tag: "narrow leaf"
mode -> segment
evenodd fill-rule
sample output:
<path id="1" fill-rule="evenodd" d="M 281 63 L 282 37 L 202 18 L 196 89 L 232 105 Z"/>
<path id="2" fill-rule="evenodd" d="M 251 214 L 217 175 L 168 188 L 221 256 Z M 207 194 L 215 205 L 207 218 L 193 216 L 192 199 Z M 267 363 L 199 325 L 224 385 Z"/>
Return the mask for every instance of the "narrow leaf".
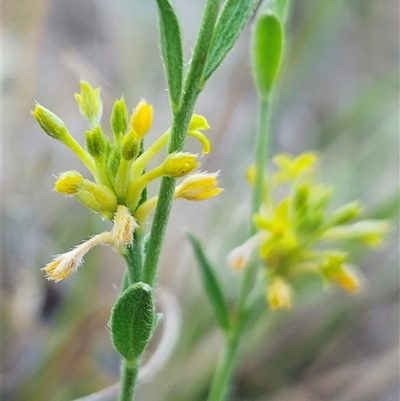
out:
<path id="1" fill-rule="evenodd" d="M 187 233 L 189 239 L 191 243 L 201 271 L 201 275 L 206 292 L 214 309 L 215 315 L 218 323 L 224 331 L 228 331 L 230 326 L 228 309 L 221 289 L 212 268 L 205 255 L 201 245 L 197 238 L 192 233 Z"/>
<path id="2" fill-rule="evenodd" d="M 165 71 L 168 83 L 170 98 L 173 110 L 177 110 L 179 108 L 182 91 L 183 71 L 183 59 L 182 40 L 179 22 L 173 7 L 169 0 L 157 0 L 160 18 L 160 32 L 161 48 Z"/>
<path id="3" fill-rule="evenodd" d="M 278 74 L 281 62 L 283 50 L 283 31 L 281 23 L 277 16 L 269 12 L 265 12 L 258 17 L 256 23 L 253 34 L 252 47 L 252 65 L 253 77 L 256 88 L 259 95 L 263 99 L 267 98 Z"/>
<path id="4" fill-rule="evenodd" d="M 203 85 L 205 83 L 220 64 L 235 44 L 242 30 L 244 29 L 260 0 L 227 0 L 218 20 L 215 28 L 213 34 L 209 52 L 207 58 L 202 80 Z"/>
<path id="5" fill-rule="evenodd" d="M 151 291 L 151 287 L 146 284 L 139 282 L 129 287 L 121 296 L 117 301 L 112 311 L 110 323 L 112 338 L 115 347 L 122 356 L 128 361 L 135 361 L 143 352 L 150 338 L 153 329 L 154 311 L 154 304 Z"/>

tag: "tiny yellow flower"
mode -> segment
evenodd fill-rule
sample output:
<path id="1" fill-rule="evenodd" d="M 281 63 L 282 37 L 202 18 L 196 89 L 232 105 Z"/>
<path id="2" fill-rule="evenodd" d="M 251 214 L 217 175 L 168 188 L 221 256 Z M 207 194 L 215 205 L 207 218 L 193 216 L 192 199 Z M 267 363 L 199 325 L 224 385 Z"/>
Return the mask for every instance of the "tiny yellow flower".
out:
<path id="1" fill-rule="evenodd" d="M 119 253 L 124 253 L 126 246 L 132 242 L 133 238 L 133 233 L 138 227 L 133 217 L 125 206 L 120 205 L 115 213 L 113 229 L 109 232 L 104 232 L 96 235 L 87 241 L 79 245 L 70 251 L 55 257 L 53 261 L 47 264 L 43 269 L 46 273 L 47 278 L 57 282 L 67 277 L 72 273 L 76 271 L 83 262 L 83 258 L 89 250 L 98 245 L 108 245 L 112 247 Z"/>
<path id="2" fill-rule="evenodd" d="M 85 254 L 92 248 L 98 245 L 112 242 L 112 234 L 108 232 L 104 232 L 93 237 L 89 240 L 79 245 L 72 250 L 63 254 L 56 256 L 53 261 L 47 264 L 43 269 L 46 273 L 46 277 L 49 279 L 57 282 L 64 279 L 77 270 L 78 267 L 82 265 Z"/>
<path id="3" fill-rule="evenodd" d="M 190 153 L 180 152 L 168 154 L 159 165 L 146 170 L 147 166 L 163 148 L 167 146 L 171 136 L 171 127 L 146 148 L 142 140 L 151 128 L 153 119 L 153 107 L 144 100 L 139 102 L 129 119 L 126 105 L 123 97 L 115 101 L 111 112 L 110 123 L 114 138 L 110 140 L 101 127 L 101 120 L 103 107 L 99 88 L 93 88 L 88 82 L 80 81 L 80 93 L 75 95 L 81 113 L 89 123 L 89 130 L 85 131 L 86 148 L 82 147 L 68 131 L 62 120 L 53 113 L 37 104 L 32 114 L 42 128 L 47 134 L 63 143 L 73 151 L 93 175 L 93 181 L 85 178 L 77 171 L 68 171 L 60 175 L 56 180 L 54 190 L 65 195 L 73 197 L 86 207 L 99 213 L 102 217 L 114 221 L 113 231 L 99 234 L 65 254 L 59 255 L 44 268 L 49 279 L 58 281 L 66 277 L 79 266 L 85 253 L 94 246 L 101 244 L 110 245 L 120 253 L 124 253 L 127 247 L 133 240 L 133 232 L 139 228 L 143 231 L 150 213 L 157 204 L 157 196 L 147 199 L 146 189 L 150 183 L 165 176 L 176 178 L 183 177 L 199 166 L 196 155 Z M 181 184 L 177 189 L 178 197 L 194 200 L 207 199 L 220 193 L 222 189 L 217 187 L 217 174 L 203 174 Z M 210 152 L 210 142 L 200 131 L 210 129 L 205 117 L 193 114 L 187 134 L 196 138 L 201 142 L 204 154 Z"/>
<path id="4" fill-rule="evenodd" d="M 149 105 L 144 99 L 139 102 L 134 111 L 132 115 L 130 124 L 134 131 L 136 132 L 138 139 L 142 139 L 148 132 L 151 128 L 153 120 L 153 109 L 151 105 Z"/>
<path id="5" fill-rule="evenodd" d="M 80 173 L 76 171 L 72 170 L 71 171 L 65 172 L 61 174 L 55 184 L 54 190 L 60 193 L 67 195 L 72 195 L 76 194 L 79 190 L 84 179 Z"/>
<path id="6" fill-rule="evenodd" d="M 349 292 L 354 292 L 360 289 L 361 284 L 359 276 L 355 272 L 355 271 L 345 264 L 340 270 L 336 272 L 332 275 L 331 280 L 345 290 Z"/>
<path id="7" fill-rule="evenodd" d="M 292 307 L 292 294 L 291 289 L 288 283 L 280 277 L 273 277 L 270 284 L 268 285 L 267 294 L 267 299 L 271 309 L 273 310 L 280 309 L 288 309 Z"/>
<path id="8" fill-rule="evenodd" d="M 279 154 L 272 159 L 281 169 L 274 175 L 274 178 L 277 183 L 296 180 L 299 177 L 306 172 L 312 172 L 317 160 L 315 153 L 311 152 L 307 152 L 302 154 L 297 157 L 287 154 Z"/>
<path id="9" fill-rule="evenodd" d="M 84 81 L 80 81 L 81 94 L 75 94 L 75 99 L 77 100 L 81 113 L 87 120 L 91 129 L 93 129 L 100 125 L 103 108 L 102 102 L 100 96 L 100 88 L 94 89 L 88 82 Z"/>
<path id="10" fill-rule="evenodd" d="M 187 177 L 176 187 L 175 192 L 175 198 L 183 198 L 188 200 L 197 201 L 204 200 L 215 196 L 219 194 L 223 189 L 218 187 L 218 173 L 197 173 L 199 174 L 194 174 Z"/>
<path id="11" fill-rule="evenodd" d="M 201 116 L 202 115 L 193 114 L 192 118 L 191 119 L 189 127 L 189 131 L 208 130 L 210 127 L 205 117 Z"/>
<path id="12" fill-rule="evenodd" d="M 199 166 L 199 164 L 196 159 L 197 159 L 197 155 L 192 153 L 184 152 L 176 152 L 168 155 L 163 164 L 163 173 L 168 176 L 175 178 L 178 178 L 188 174 Z"/>

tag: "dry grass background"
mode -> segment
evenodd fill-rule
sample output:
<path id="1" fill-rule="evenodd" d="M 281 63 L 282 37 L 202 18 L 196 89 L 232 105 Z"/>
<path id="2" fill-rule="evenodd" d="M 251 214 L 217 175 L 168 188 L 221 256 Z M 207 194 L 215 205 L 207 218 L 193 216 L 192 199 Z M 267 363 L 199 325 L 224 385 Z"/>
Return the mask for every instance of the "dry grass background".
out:
<path id="1" fill-rule="evenodd" d="M 84 170 L 67 149 L 44 135 L 29 115 L 36 100 L 62 117 L 75 136 L 82 140 L 85 126 L 73 97 L 81 77 L 102 88 L 106 125 L 112 102 L 123 93 L 131 108 L 143 96 L 155 106 L 155 121 L 151 136 L 156 138 L 170 123 L 168 100 L 159 52 L 156 7 L 154 1 L 58 0 L 22 0 L 3 3 L 2 62 L 2 202 L 2 366 L 3 372 L 2 397 L 4 401 L 64 401 L 78 398 L 118 381 L 119 360 L 109 341 L 107 323 L 111 306 L 117 297 L 124 261 L 109 249 L 98 249 L 89 255 L 83 268 L 63 283 L 48 283 L 39 269 L 55 254 L 63 252 L 107 225 L 78 204 L 51 191 L 55 174 L 70 169 Z M 266 314 L 243 349 L 231 393 L 231 401 L 394 401 L 399 399 L 399 326 L 398 225 L 399 124 L 398 39 L 398 3 L 393 0 L 294 0 L 284 74 L 273 120 L 273 150 L 297 153 L 314 148 L 321 154 L 321 178 L 336 187 L 335 205 L 357 198 L 366 206 L 366 214 L 393 219 L 393 231 L 385 246 L 372 254 L 358 248 L 350 250 L 366 277 L 365 291 L 353 298 L 334 289 L 322 290 L 319 282 L 299 283 L 299 296 L 294 309 L 286 314 Z M 245 237 L 250 195 L 243 178 L 244 169 L 252 161 L 256 100 L 250 77 L 248 55 L 250 29 L 246 30 L 235 48 L 200 97 L 196 111 L 208 117 L 213 151 L 203 162 L 203 170 L 221 170 L 221 183 L 226 191 L 216 199 L 200 204 L 175 202 L 162 257 L 158 296 L 160 308 L 167 316 L 163 329 L 172 342 L 178 334 L 177 348 L 157 356 L 153 372 L 142 377 L 138 397 L 142 401 L 204 401 L 222 339 L 214 324 L 183 229 L 188 226 L 204 240 L 208 254 L 218 267 L 228 295 L 232 298 L 239 280 L 225 265 L 225 254 Z M 186 61 L 190 55 L 204 1 L 175 0 L 184 28 Z M 165 336 L 160 331 L 147 355 L 151 355 Z M 188 147 L 195 151 L 198 145 L 189 141 Z"/>

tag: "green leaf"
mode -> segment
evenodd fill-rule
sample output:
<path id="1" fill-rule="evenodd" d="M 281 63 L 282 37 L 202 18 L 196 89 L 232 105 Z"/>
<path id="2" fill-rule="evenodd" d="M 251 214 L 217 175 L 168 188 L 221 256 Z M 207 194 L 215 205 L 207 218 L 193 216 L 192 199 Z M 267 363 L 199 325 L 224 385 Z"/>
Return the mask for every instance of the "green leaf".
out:
<path id="1" fill-rule="evenodd" d="M 187 233 L 189 239 L 193 247 L 195 255 L 197 259 L 206 292 L 214 309 L 215 315 L 218 323 L 226 333 L 229 329 L 230 325 L 228 309 L 221 289 L 217 279 L 213 272 L 213 270 L 205 255 L 201 245 L 197 238 L 192 233 Z"/>
<path id="2" fill-rule="evenodd" d="M 221 63 L 236 42 L 242 30 L 244 29 L 260 0 L 227 0 L 214 29 L 209 52 L 207 58 L 202 80 L 202 86 L 209 79 L 212 74 Z"/>
<path id="3" fill-rule="evenodd" d="M 283 31 L 281 22 L 276 15 L 269 12 L 265 12 L 258 17 L 256 23 L 253 33 L 251 54 L 253 78 L 259 96 L 263 99 L 267 99 L 271 90 L 279 71 L 283 52 Z"/>
<path id="4" fill-rule="evenodd" d="M 183 59 L 182 40 L 179 22 L 172 5 L 169 0 L 157 0 L 160 17 L 160 34 L 162 55 L 168 84 L 171 103 L 174 111 L 178 110 L 182 93 L 183 69 Z"/>
<path id="5" fill-rule="evenodd" d="M 141 282 L 129 286 L 123 293 L 114 306 L 111 315 L 110 325 L 113 343 L 118 352 L 129 362 L 135 361 L 143 352 L 150 338 L 153 329 L 154 311 L 154 304 L 150 286 Z"/>

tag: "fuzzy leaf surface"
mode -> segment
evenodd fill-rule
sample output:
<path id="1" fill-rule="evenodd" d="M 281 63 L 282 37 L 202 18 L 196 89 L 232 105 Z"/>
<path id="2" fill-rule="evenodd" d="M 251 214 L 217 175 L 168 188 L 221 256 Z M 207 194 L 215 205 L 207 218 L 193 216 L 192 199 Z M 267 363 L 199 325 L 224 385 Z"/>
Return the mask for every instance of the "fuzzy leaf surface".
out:
<path id="1" fill-rule="evenodd" d="M 150 286 L 141 282 L 129 286 L 117 301 L 112 311 L 110 325 L 113 343 L 118 352 L 128 361 L 135 361 L 143 352 L 150 338 L 153 329 L 154 311 L 154 303 Z"/>
<path id="2" fill-rule="evenodd" d="M 179 22 L 173 6 L 169 0 L 157 0 L 160 18 L 160 34 L 161 48 L 165 71 L 168 83 L 170 98 L 173 109 L 176 110 L 179 106 L 182 92 L 183 72 L 183 58 L 182 39 Z"/>
<path id="3" fill-rule="evenodd" d="M 260 0 L 227 0 L 223 9 L 220 15 L 213 33 L 212 39 L 209 52 L 207 58 L 202 80 L 203 84 L 209 79 L 212 74 L 221 63 L 232 48 L 236 42 L 241 32 L 244 28 L 252 15 Z"/>

